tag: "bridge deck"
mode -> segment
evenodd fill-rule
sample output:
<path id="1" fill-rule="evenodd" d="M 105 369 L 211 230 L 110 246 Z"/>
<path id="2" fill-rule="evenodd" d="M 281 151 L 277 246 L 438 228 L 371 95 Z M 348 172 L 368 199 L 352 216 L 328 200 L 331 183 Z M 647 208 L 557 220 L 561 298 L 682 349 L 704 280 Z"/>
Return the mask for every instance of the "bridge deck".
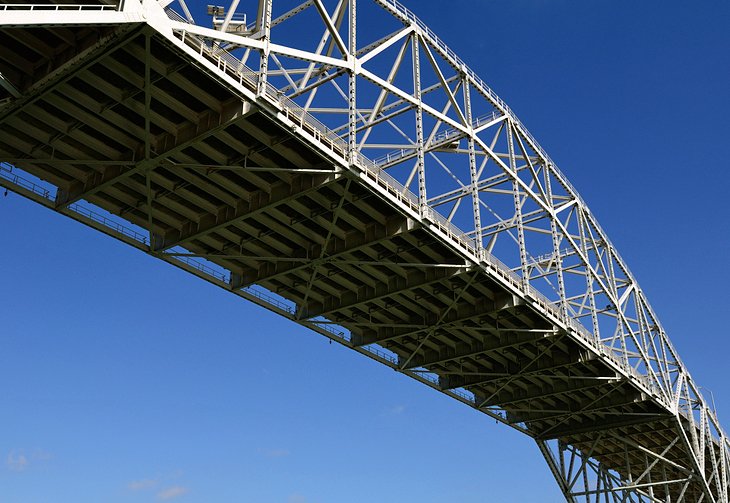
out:
<path id="1" fill-rule="evenodd" d="M 508 278 L 470 259 L 468 253 L 417 217 L 399 195 L 377 186 L 367 175 L 342 168 L 342 152 L 316 149 L 311 132 L 286 120 L 286 114 L 264 99 L 253 99 L 254 84 L 247 95 L 144 23 L 119 26 L 7 28 L 0 31 L 0 70 L 23 94 L 16 99 L 8 88 L 0 88 L 6 103 L 0 110 L 0 159 L 59 188 L 53 209 L 64 212 L 78 202 L 88 202 L 150 233 L 148 252 L 167 260 L 201 257 L 229 272 L 228 288 L 262 287 L 294 306 L 288 317 L 307 326 L 340 326 L 350 334 L 341 342 L 364 352 L 372 348 L 382 361 L 413 377 L 436 376 L 431 384 L 539 439 L 560 439 L 610 466 L 623 477 L 639 478 L 641 471 L 625 474 L 626 457 L 636 460 L 631 467 L 641 467 L 648 449 L 659 451 L 669 463 L 657 464 L 646 479 L 681 480 L 687 478 L 685 445 L 676 442 L 677 422 L 647 389 L 617 370 L 617 365 L 556 320 Z M 704 489 L 698 484 L 669 486 L 675 499 L 681 490 L 689 501 L 698 500 Z M 707 446 L 709 456 L 721 457 L 719 445 Z M 656 496 L 669 496 L 670 489 L 656 488 Z"/>

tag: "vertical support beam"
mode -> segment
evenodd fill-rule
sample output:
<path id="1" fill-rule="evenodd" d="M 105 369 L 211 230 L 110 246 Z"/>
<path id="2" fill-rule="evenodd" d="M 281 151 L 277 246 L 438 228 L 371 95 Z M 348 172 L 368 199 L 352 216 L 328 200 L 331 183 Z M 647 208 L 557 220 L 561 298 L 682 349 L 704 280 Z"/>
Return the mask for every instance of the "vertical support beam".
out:
<path id="1" fill-rule="evenodd" d="M 631 362 L 629 360 L 629 348 L 626 343 L 627 336 L 624 327 L 625 318 L 622 316 L 616 316 L 616 322 L 618 325 L 618 334 L 621 340 L 621 348 L 624 365 L 627 370 L 631 366 Z M 616 314 L 618 315 L 621 308 L 613 299 L 618 299 L 618 296 L 616 288 L 616 275 L 613 269 L 613 261 L 609 252 L 606 257 L 608 260 L 608 272 L 611 277 L 608 283 L 608 287 L 612 290 L 606 293 L 616 309 Z M 593 243 L 593 249 L 597 256 L 598 254 L 598 243 Z M 629 327 L 629 332 L 631 331 L 631 327 Z M 587 254 L 585 258 L 589 258 Z"/>
<path id="2" fill-rule="evenodd" d="M 694 454 L 699 452 L 699 441 L 697 433 L 699 427 L 694 416 L 694 400 L 690 394 L 691 388 L 690 389 L 691 384 L 688 378 L 685 378 L 684 382 L 685 396 L 685 404 L 686 408 L 685 411 L 689 419 L 689 430 L 691 441 L 688 438 L 688 452 L 693 455 L 693 460 L 697 461 L 698 457 Z M 698 465 L 697 469 L 699 474 L 701 472 Z M 680 422 L 680 428 L 682 427 Z"/>
<path id="3" fill-rule="evenodd" d="M 412 39 L 414 98 L 417 100 L 416 117 L 416 134 L 418 185 L 419 209 L 421 217 L 425 216 L 428 208 L 427 203 L 425 163 L 425 151 L 423 125 L 423 113 L 421 83 L 420 68 L 420 54 L 419 37 L 415 35 Z"/>
<path id="4" fill-rule="evenodd" d="M 571 503 L 575 503 L 576 501 L 570 493 L 567 481 L 565 477 L 565 470 L 562 452 L 560 452 L 560 447 L 561 443 L 557 441 L 559 452 L 558 451 L 559 461 L 555 459 L 555 455 L 548 445 L 548 441 L 542 440 L 535 440 L 554 477 L 567 502 Z"/>
<path id="5" fill-rule="evenodd" d="M 148 239 L 150 251 L 154 250 L 156 245 L 156 233 L 153 232 L 153 201 L 151 184 L 152 168 L 150 167 L 145 170 L 146 197 L 147 199 L 147 217 Z"/>
<path id="6" fill-rule="evenodd" d="M 629 455 L 628 448 L 628 444 L 624 442 L 623 447 L 624 460 L 626 473 L 625 479 L 627 484 L 632 484 L 634 481 L 632 473 L 633 473 L 631 463 L 631 459 Z"/>
<path id="7" fill-rule="evenodd" d="M 691 438 L 690 440 L 684 427 L 682 419 L 679 414 L 675 417 L 675 422 L 679 437 L 684 446 L 692 467 L 694 478 L 701 484 L 706 500 L 702 501 L 714 502 L 715 500 L 710 489 L 707 479 L 705 475 L 704 464 L 699 457 L 700 446 L 697 437 L 697 431 L 700 426 L 696 423 L 692 409 L 692 402 L 689 395 L 689 385 L 685 383 L 686 392 L 687 416 Z"/>
<path id="8" fill-rule="evenodd" d="M 608 271 L 609 277 L 606 283 L 607 287 L 606 295 L 614 306 L 617 314 L 616 321 L 618 325 L 618 330 L 620 338 L 625 368 L 628 369 L 631 365 L 629 357 L 629 351 L 626 338 L 630 337 L 631 327 L 624 327 L 627 322 L 625 317 L 621 315 L 621 307 L 618 301 L 619 298 L 615 271 L 614 268 L 612 254 L 610 246 L 606 246 L 606 258 L 608 266 Z M 594 241 L 592 244 L 595 254 L 600 257 L 599 244 Z"/>
<path id="9" fill-rule="evenodd" d="M 661 464 L 662 472 L 662 479 L 665 481 L 671 480 L 668 478 L 668 474 L 666 468 L 667 467 L 666 463 Z M 670 491 L 670 487 L 668 484 L 664 486 L 664 490 L 668 493 Z M 677 437 L 677 441 L 679 440 Z"/>
<path id="10" fill-rule="evenodd" d="M 560 313 L 565 321 L 568 317 L 568 308 L 563 271 L 563 261 L 560 249 L 560 242 L 557 221 L 558 217 L 555 213 L 555 206 L 553 198 L 550 176 L 550 170 L 548 165 L 545 164 L 542 166 L 545 183 L 545 187 L 547 192 L 548 203 L 551 209 L 550 221 L 553 250 L 554 257 L 555 257 L 559 296 L 559 305 Z"/>
<path id="11" fill-rule="evenodd" d="M 586 289 L 588 297 L 592 323 L 594 340 L 598 344 L 600 344 L 600 330 L 593 286 L 594 279 L 591 274 L 586 274 Z M 586 242 L 586 234 L 583 210 L 580 202 L 578 202 L 577 211 L 577 219 L 580 241 L 581 251 L 584 257 L 588 258 L 588 252 Z M 548 167 L 552 170 L 552 166 Z"/>
<path id="12" fill-rule="evenodd" d="M 619 299 L 616 277 L 613 261 L 613 252 L 611 247 L 605 242 L 606 258 L 608 266 L 609 281 L 607 282 L 607 286 L 610 291 L 608 292 L 612 298 Z M 596 246 L 595 251 L 596 255 L 599 255 L 599 250 Z"/>
<path id="13" fill-rule="evenodd" d="M 590 487 L 590 483 L 588 475 L 588 465 L 586 457 L 580 452 L 580 460 L 581 462 L 579 470 L 581 471 L 582 479 L 583 489 L 586 493 L 585 498 L 586 503 L 590 503 L 590 497 L 588 491 Z M 576 448 L 571 449 L 575 452 L 577 452 Z"/>
<path id="14" fill-rule="evenodd" d="M 357 105 L 356 88 L 357 70 L 356 66 L 357 62 L 356 54 L 357 50 L 356 25 L 357 21 L 356 14 L 356 6 L 357 0 L 349 0 L 349 37 L 348 58 L 352 64 L 352 68 L 349 74 L 349 89 L 348 142 L 349 164 L 355 164 L 357 160 L 357 137 L 356 133 L 357 127 Z"/>
<path id="15" fill-rule="evenodd" d="M 525 238 L 524 225 L 522 213 L 522 199 L 520 195 L 519 184 L 517 178 L 518 176 L 514 145 L 514 138 L 515 130 L 511 117 L 507 121 L 507 128 L 506 133 L 507 137 L 510 168 L 515 177 L 512 181 L 515 215 L 514 217 L 516 221 L 518 233 L 518 241 L 522 281 L 524 289 L 529 291 L 529 276 Z"/>
<path id="16" fill-rule="evenodd" d="M 728 488 L 729 490 L 727 450 L 727 439 L 723 431 L 721 432 L 720 439 L 720 485 L 721 483 L 720 497 L 722 503 L 728 503 L 729 499 Z"/>
<path id="17" fill-rule="evenodd" d="M 706 432 L 708 444 L 708 448 L 711 466 L 711 480 L 714 486 L 717 490 L 718 499 L 716 500 L 718 503 L 722 501 L 722 489 L 720 485 L 721 481 L 720 466 L 718 458 L 715 450 L 712 433 L 710 427 L 709 420 Z"/>
<path id="18" fill-rule="evenodd" d="M 618 292 L 616 278 L 610 246 L 606 246 L 606 258 L 608 266 L 608 271 L 609 277 L 606 283 L 608 289 L 605 293 L 615 308 L 617 316 L 616 321 L 618 325 L 618 333 L 621 343 L 623 362 L 627 370 L 631 365 L 629 358 L 629 352 L 627 344 L 627 332 L 631 333 L 631 328 L 625 329 L 626 318 L 620 315 L 621 306 L 618 301 L 619 297 Z M 593 250 L 597 257 L 600 257 L 599 244 L 594 241 L 592 244 Z"/>
<path id="19" fill-rule="evenodd" d="M 152 84 L 151 79 L 151 34 L 145 33 L 145 55 L 144 86 L 145 108 L 145 127 L 144 150 L 144 161 L 149 161 L 151 157 L 151 105 L 152 93 L 151 88 Z M 148 241 L 150 246 L 150 250 L 154 249 L 154 242 L 155 236 L 152 225 L 153 224 L 151 178 L 151 168 L 148 168 L 145 173 L 147 204 L 147 215 Z"/>
<path id="20" fill-rule="evenodd" d="M 272 15 L 272 0 L 259 0 L 259 12 L 260 18 L 258 22 L 262 30 L 262 39 L 265 47 L 260 51 L 260 64 L 257 89 L 257 96 L 261 96 L 265 94 L 267 85 L 268 64 L 270 49 L 270 38 Z"/>
<path id="21" fill-rule="evenodd" d="M 151 101 L 152 97 L 151 90 L 151 33 L 145 33 L 145 55 L 144 86 L 145 108 L 144 129 L 145 127 L 144 152 L 144 159 L 149 161 L 151 154 Z"/>
<path id="22" fill-rule="evenodd" d="M 567 499 L 570 488 L 570 484 L 568 482 L 568 473 L 572 473 L 570 470 L 566 471 L 563 443 L 561 440 L 557 440 L 557 453 L 559 458 L 559 462 L 561 478 L 565 481 L 565 493 Z M 572 458 L 571 460 L 571 466 L 572 464 Z"/>
<path id="23" fill-rule="evenodd" d="M 632 297 L 642 343 L 646 354 L 645 361 L 648 374 L 656 379 L 657 385 L 668 402 L 672 400 L 670 396 L 671 380 L 667 367 L 667 355 L 660 353 L 659 349 L 656 345 L 656 341 L 652 333 L 651 323 L 643 307 L 640 296 L 635 291 Z M 652 372 L 651 359 L 652 351 L 656 358 L 655 362 L 657 369 Z M 651 384 L 653 387 L 653 380 Z"/>
<path id="24" fill-rule="evenodd" d="M 700 403 L 700 413 L 699 438 L 700 442 L 699 449 L 699 460 L 701 473 L 705 473 L 707 466 L 706 449 L 708 433 L 707 420 L 707 410 L 703 403 Z"/>
<path id="25" fill-rule="evenodd" d="M 648 492 L 649 496 L 652 500 L 656 498 L 655 497 L 652 477 L 651 472 L 653 468 L 658 462 L 659 460 L 657 459 L 650 461 L 648 456 L 645 452 L 644 456 L 646 479 L 646 483 L 650 484 L 648 487 Z M 665 455 L 665 452 L 661 453 Z"/>
<path id="26" fill-rule="evenodd" d="M 472 205 L 475 234 L 475 244 L 478 256 L 481 256 L 483 248 L 483 241 L 481 229 L 480 204 L 478 185 L 478 176 L 475 145 L 474 138 L 472 109 L 471 104 L 469 79 L 464 71 L 462 74 L 464 101 L 464 105 L 467 123 L 470 133 L 467 139 L 469 155 L 470 183 L 470 188 L 472 199 Z"/>

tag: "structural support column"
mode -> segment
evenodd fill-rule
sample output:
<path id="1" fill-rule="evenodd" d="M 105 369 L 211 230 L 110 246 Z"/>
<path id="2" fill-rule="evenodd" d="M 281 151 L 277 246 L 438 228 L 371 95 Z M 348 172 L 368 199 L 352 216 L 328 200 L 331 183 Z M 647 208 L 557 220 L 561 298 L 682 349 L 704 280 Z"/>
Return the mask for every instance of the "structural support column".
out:
<path id="1" fill-rule="evenodd" d="M 571 503 L 575 503 L 575 499 L 571 496 L 568 484 L 564 477 L 565 469 L 564 461 L 560 447 L 560 441 L 555 441 L 559 444 L 558 451 L 558 460 L 552 450 L 551 450 L 547 440 L 535 440 L 556 481 L 567 502 Z"/>
<path id="2" fill-rule="evenodd" d="M 262 32 L 262 39 L 264 43 L 264 47 L 260 52 L 260 65 L 258 78 L 257 93 L 258 97 L 264 95 L 266 91 L 267 83 L 270 38 L 272 11 L 272 0 L 259 0 L 259 22 Z"/>
<path id="3" fill-rule="evenodd" d="M 144 160 L 149 159 L 151 154 L 151 101 L 152 97 L 151 86 L 151 33 L 145 33 L 145 62 L 144 85 L 145 108 L 144 129 L 145 127 L 144 150 Z"/>
<path id="4" fill-rule="evenodd" d="M 416 137 L 418 186 L 419 210 L 421 217 L 425 216 L 428 210 L 426 187 L 425 160 L 424 131 L 423 133 L 423 112 L 421 82 L 420 69 L 420 57 L 419 36 L 414 36 L 412 40 L 413 75 L 414 87 L 414 96 L 417 101 L 416 110 Z"/>
<path id="5" fill-rule="evenodd" d="M 600 334 L 600 330 L 593 287 L 594 279 L 591 274 L 586 273 L 585 275 L 587 292 L 591 316 L 594 340 L 597 344 L 601 344 Z M 581 251 L 584 257 L 588 257 L 586 241 L 586 233 L 583 215 L 583 210 L 580 204 L 577 208 L 577 220 L 579 232 Z M 552 169 L 552 166 L 547 166 L 551 169 Z"/>
<path id="6" fill-rule="evenodd" d="M 728 462 L 727 457 L 728 441 L 723 432 L 720 437 L 720 443 L 721 447 L 720 452 L 720 464 L 721 486 L 722 487 L 721 494 L 721 499 L 722 503 L 728 503 L 730 499 L 728 492 Z"/>
<path id="7" fill-rule="evenodd" d="M 475 235 L 475 244 L 477 253 L 481 258 L 481 253 L 483 249 L 483 243 L 481 227 L 480 206 L 480 202 L 478 186 L 478 174 L 476 156 L 473 127 L 472 126 L 473 122 L 470 91 L 470 86 L 468 77 L 464 74 L 463 81 L 464 105 L 467 123 L 466 126 L 469 129 L 470 133 L 467 137 L 469 156 L 470 182 L 470 189 L 472 200 L 472 204 Z"/>
<path id="8" fill-rule="evenodd" d="M 348 58 L 353 66 L 349 74 L 348 141 L 349 164 L 355 164 L 357 160 L 357 137 L 356 133 L 357 123 L 357 101 L 356 97 L 357 61 L 356 54 L 357 50 L 356 27 L 356 6 L 357 0 L 349 0 L 349 48 Z"/>
<path id="9" fill-rule="evenodd" d="M 514 174 L 514 178 L 512 182 L 513 188 L 513 195 L 515 211 L 514 218 L 515 218 L 518 232 L 518 241 L 522 281 L 524 288 L 529 291 L 529 273 L 527 261 L 527 255 L 524 228 L 524 224 L 522 214 L 522 199 L 519 186 L 517 168 L 514 145 L 514 139 L 515 129 L 511 119 L 508 119 L 506 123 L 507 129 L 506 133 L 507 137 L 509 161 L 510 163 L 510 169 Z"/>
<path id="10" fill-rule="evenodd" d="M 145 33 L 145 62 L 144 85 L 145 111 L 144 162 L 149 162 L 151 155 L 151 108 L 152 92 L 151 69 L 151 33 Z M 153 165 L 145 170 L 146 197 L 147 199 L 147 223 L 149 235 L 150 250 L 154 249 L 154 242 L 155 236 L 153 230 L 153 197 L 151 184 L 151 180 Z"/>
<path id="11" fill-rule="evenodd" d="M 551 208 L 550 222 L 553 250 L 553 254 L 556 265 L 556 272 L 558 284 L 560 314 L 566 321 L 568 317 L 568 309 L 565 285 L 563 271 L 563 260 L 560 248 L 560 240 L 558 235 L 557 216 L 554 211 L 555 207 L 553 197 L 549 165 L 543 165 L 543 171 L 548 202 Z"/>
<path id="12" fill-rule="evenodd" d="M 610 279 L 608 283 L 609 290 L 606 293 L 615 309 L 617 315 L 619 314 L 620 308 L 618 301 L 618 295 L 616 289 L 616 278 L 611 255 L 609 253 L 607 257 L 608 268 Z M 617 316 L 616 321 L 618 334 L 620 338 L 622 353 L 622 359 L 626 369 L 630 368 L 631 364 L 629 360 L 629 351 L 626 339 L 628 335 L 624 325 L 624 319 L 620 316 Z M 593 313 L 597 312 L 594 306 Z M 630 327 L 626 327 L 630 333 Z M 589 255 L 585 254 L 587 260 L 588 256 Z M 597 250 L 593 251 L 598 254 Z M 586 265 L 591 266 L 588 262 Z"/>

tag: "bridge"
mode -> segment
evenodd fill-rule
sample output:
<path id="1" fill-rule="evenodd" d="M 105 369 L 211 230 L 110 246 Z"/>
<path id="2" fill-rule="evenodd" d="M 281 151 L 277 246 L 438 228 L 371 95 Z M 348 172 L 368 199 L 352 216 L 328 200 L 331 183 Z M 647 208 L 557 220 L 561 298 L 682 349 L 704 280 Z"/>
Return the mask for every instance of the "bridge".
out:
<path id="1" fill-rule="evenodd" d="M 267 0 L 210 8 L 210 28 L 196 24 L 185 1 L 91 0 L 84 2 L 0 3 L 0 182 L 2 186 L 338 342 L 533 438 L 567 501 L 645 502 L 728 502 L 730 441 L 677 353 L 637 282 L 579 194 L 504 101 L 423 23 L 396 0 L 307 0 L 300 4 Z"/>

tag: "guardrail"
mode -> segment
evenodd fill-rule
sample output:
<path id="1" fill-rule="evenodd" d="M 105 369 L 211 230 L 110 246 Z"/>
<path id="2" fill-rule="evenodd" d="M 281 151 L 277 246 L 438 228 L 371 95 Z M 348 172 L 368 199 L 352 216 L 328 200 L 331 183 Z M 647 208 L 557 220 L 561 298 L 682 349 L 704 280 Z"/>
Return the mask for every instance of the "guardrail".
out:
<path id="1" fill-rule="evenodd" d="M 12 165 L 5 163 L 0 163 L 0 177 L 41 197 L 50 201 L 52 200 L 50 190 L 28 179 L 22 177 L 14 172 Z"/>
<path id="2" fill-rule="evenodd" d="M 174 256 L 167 260 L 181 262 L 182 263 L 190 267 L 219 281 L 227 283 L 229 282 L 229 278 L 227 274 L 211 267 L 207 265 L 202 261 L 193 258 L 182 256 Z"/>
<path id="3" fill-rule="evenodd" d="M 90 209 L 77 203 L 74 203 L 66 207 L 67 209 L 96 222 L 120 234 L 128 237 L 144 245 L 148 245 L 149 243 L 147 235 L 141 233 Z"/>
<path id="4" fill-rule="evenodd" d="M 296 309 L 292 305 L 285 302 L 254 287 L 245 287 L 240 290 L 247 294 L 263 301 L 279 309 L 292 315 L 295 314 Z"/>
<path id="5" fill-rule="evenodd" d="M 148 236 L 137 231 L 119 222 L 78 203 L 73 203 L 65 208 L 66 211 L 70 211 L 99 224 L 119 234 L 132 239 L 144 245 L 148 245 Z M 4 178 L 11 183 L 32 193 L 47 201 L 47 206 L 53 207 L 55 200 L 55 196 L 51 190 L 33 181 L 23 177 L 16 173 L 10 165 L 4 163 L 0 165 L 0 178 Z"/>

